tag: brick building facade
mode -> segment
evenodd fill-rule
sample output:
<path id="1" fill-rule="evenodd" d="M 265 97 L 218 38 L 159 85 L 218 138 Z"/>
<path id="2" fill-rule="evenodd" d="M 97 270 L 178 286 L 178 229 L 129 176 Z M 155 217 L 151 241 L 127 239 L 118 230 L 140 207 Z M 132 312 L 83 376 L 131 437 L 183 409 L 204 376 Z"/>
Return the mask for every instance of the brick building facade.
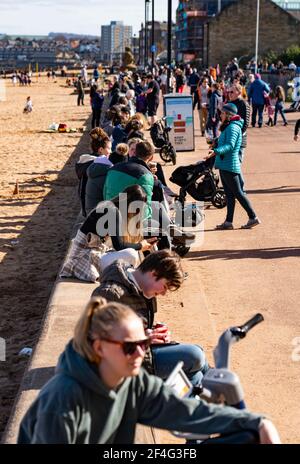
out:
<path id="1" fill-rule="evenodd" d="M 257 3 L 253 0 L 241 0 L 224 9 L 219 15 L 209 21 L 205 26 L 204 60 L 208 66 L 213 66 L 219 63 L 222 67 L 234 57 L 240 58 L 243 56 L 252 59 L 255 55 Z M 270 0 L 261 0 L 260 7 L 259 55 L 263 55 L 269 51 L 281 52 L 291 45 L 299 44 L 300 40 L 300 20 L 290 13 L 284 10 Z"/>

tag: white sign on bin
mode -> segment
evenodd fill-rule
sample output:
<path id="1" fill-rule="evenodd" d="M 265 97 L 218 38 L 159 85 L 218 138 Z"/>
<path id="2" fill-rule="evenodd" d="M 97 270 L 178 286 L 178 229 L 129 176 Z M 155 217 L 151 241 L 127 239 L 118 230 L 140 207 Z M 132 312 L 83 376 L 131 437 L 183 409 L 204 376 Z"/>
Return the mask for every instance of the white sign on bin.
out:
<path id="1" fill-rule="evenodd" d="M 194 130 L 193 103 L 192 96 L 177 94 L 169 94 L 164 97 L 164 110 L 168 126 L 172 127 L 172 131 L 170 133 L 170 140 L 177 152 L 184 151 L 195 151 Z"/>

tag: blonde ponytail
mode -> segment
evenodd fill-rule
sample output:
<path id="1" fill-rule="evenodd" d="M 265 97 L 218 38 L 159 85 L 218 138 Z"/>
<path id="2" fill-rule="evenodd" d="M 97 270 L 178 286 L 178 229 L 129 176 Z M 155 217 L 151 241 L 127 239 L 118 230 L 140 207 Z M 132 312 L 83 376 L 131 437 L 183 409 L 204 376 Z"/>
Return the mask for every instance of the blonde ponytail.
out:
<path id="1" fill-rule="evenodd" d="M 133 317 L 138 317 L 134 311 L 128 306 L 112 302 L 107 302 L 104 298 L 94 297 L 89 302 L 76 325 L 74 333 L 73 344 L 74 349 L 82 356 L 90 361 L 97 364 L 100 362 L 100 358 L 95 352 L 92 345 L 93 341 L 98 338 L 110 338 L 115 327 L 123 320 Z"/>

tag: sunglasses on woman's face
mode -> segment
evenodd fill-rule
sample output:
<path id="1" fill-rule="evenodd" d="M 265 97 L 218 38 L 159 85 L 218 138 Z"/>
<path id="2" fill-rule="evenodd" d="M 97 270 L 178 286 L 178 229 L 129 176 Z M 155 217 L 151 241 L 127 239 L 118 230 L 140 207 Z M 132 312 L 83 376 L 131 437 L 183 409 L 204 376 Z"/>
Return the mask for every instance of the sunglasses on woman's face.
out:
<path id="1" fill-rule="evenodd" d="M 121 346 L 124 354 L 127 355 L 133 355 L 136 351 L 137 347 L 140 347 L 145 353 L 149 347 L 151 342 L 149 338 L 137 341 L 126 341 L 122 342 L 114 340 L 109 339 L 101 338 L 101 340 L 114 344 Z"/>

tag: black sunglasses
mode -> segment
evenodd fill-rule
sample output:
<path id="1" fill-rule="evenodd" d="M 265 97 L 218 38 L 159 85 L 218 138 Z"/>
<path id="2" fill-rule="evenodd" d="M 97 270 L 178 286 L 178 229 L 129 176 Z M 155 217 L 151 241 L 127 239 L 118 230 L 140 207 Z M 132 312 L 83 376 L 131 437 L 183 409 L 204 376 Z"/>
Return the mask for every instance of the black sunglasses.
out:
<path id="1" fill-rule="evenodd" d="M 114 340 L 103 338 L 101 338 L 101 340 L 114 344 L 121 346 L 123 351 L 125 355 L 132 355 L 135 353 L 138 346 L 145 352 L 146 352 L 149 347 L 152 341 L 148 338 L 142 340 L 136 341 L 126 341 L 122 342 Z"/>

